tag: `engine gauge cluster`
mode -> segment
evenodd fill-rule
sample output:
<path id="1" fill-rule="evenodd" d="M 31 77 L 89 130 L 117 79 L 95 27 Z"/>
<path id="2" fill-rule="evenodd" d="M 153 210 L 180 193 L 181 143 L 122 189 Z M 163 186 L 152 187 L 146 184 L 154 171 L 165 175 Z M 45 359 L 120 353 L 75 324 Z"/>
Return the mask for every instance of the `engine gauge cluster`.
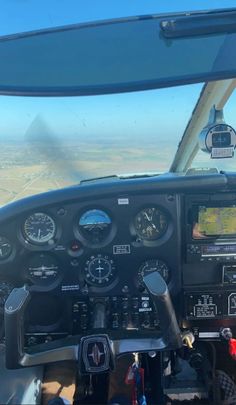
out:
<path id="1" fill-rule="evenodd" d="M 33 244 L 40 245 L 46 244 L 52 242 L 56 234 L 56 226 L 55 222 L 53 218 L 47 214 L 42 212 L 36 212 L 29 216 L 25 221 L 23 225 L 23 234 L 27 241 Z"/>

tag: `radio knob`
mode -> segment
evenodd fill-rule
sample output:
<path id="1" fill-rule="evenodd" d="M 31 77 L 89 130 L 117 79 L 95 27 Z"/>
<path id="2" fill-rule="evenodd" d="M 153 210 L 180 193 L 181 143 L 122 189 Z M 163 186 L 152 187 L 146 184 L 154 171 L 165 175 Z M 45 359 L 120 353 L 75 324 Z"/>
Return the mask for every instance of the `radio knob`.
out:
<path id="1" fill-rule="evenodd" d="M 111 304 L 112 309 L 115 311 L 117 310 L 119 305 L 117 304 L 119 304 L 118 301 L 117 297 L 112 297 Z"/>
<path id="2" fill-rule="evenodd" d="M 37 338 L 33 336 L 32 336 L 28 338 L 28 345 L 31 346 L 37 344 Z"/>
<path id="3" fill-rule="evenodd" d="M 81 316 L 81 320 L 80 325 L 82 330 L 86 330 L 87 328 L 87 316 L 86 314 L 82 314 Z"/>
<path id="4" fill-rule="evenodd" d="M 138 328 L 139 326 L 139 314 L 138 312 L 134 312 L 132 315 L 132 323 L 134 328 Z"/>
<path id="5" fill-rule="evenodd" d="M 128 327 L 129 323 L 129 315 L 128 313 L 124 313 L 123 315 L 122 328 L 126 329 Z"/>
<path id="6" fill-rule="evenodd" d="M 87 312 L 88 309 L 87 304 L 83 303 L 81 306 L 82 313 L 83 312 Z"/>
<path id="7" fill-rule="evenodd" d="M 144 315 L 144 319 L 142 325 L 145 329 L 150 327 L 150 317 L 149 313 L 145 313 Z"/>
<path id="8" fill-rule="evenodd" d="M 129 306 L 128 298 L 123 298 L 122 301 L 122 309 L 127 310 Z"/>
<path id="9" fill-rule="evenodd" d="M 117 313 L 113 313 L 112 316 L 112 329 L 118 329 L 119 327 L 119 314 Z"/>
<path id="10" fill-rule="evenodd" d="M 137 309 L 139 306 L 139 302 L 138 297 L 134 297 L 132 301 L 132 307 L 133 309 Z"/>

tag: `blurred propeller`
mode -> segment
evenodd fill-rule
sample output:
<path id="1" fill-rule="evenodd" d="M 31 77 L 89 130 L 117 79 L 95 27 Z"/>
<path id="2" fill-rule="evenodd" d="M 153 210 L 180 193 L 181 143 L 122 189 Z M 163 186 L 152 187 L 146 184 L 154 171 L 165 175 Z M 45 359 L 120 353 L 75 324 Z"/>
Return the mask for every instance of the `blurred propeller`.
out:
<path id="1" fill-rule="evenodd" d="M 57 136 L 55 135 L 53 131 L 43 118 L 39 115 L 37 115 L 30 125 L 25 134 L 25 141 L 29 144 L 31 156 L 34 158 L 36 165 L 38 161 L 41 165 L 43 161 L 46 166 L 49 175 L 55 175 L 57 179 L 60 177 L 70 184 L 78 182 L 81 177 L 78 172 L 78 168 L 75 165 L 75 157 L 72 152 L 73 148 L 69 149 L 65 143 L 63 144 L 62 140 Z"/>

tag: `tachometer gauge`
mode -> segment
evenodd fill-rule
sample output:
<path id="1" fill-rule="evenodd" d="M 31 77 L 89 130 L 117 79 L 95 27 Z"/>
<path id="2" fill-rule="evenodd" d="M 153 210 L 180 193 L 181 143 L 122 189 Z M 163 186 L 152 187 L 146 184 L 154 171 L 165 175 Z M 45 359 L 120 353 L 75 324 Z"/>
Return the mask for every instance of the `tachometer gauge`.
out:
<path id="1" fill-rule="evenodd" d="M 29 259 L 26 266 L 26 278 L 30 279 L 33 284 L 43 286 L 47 286 L 57 281 L 61 277 L 61 272 L 59 264 L 55 257 L 49 254 L 40 253 L 42 254 L 36 254 Z"/>
<path id="2" fill-rule="evenodd" d="M 142 210 L 135 216 L 134 223 L 135 230 L 138 236 L 142 239 L 148 241 L 153 241 L 163 236 L 167 229 L 168 225 L 168 220 L 166 214 L 157 207 L 150 207 Z"/>
<path id="3" fill-rule="evenodd" d="M 104 286 L 110 284 L 114 279 L 116 274 L 115 267 L 113 260 L 107 256 L 99 254 L 95 256 L 91 256 L 86 262 L 85 271 L 85 280 L 90 284 L 96 286 Z"/>
<path id="4" fill-rule="evenodd" d="M 26 220 L 23 227 L 23 231 L 25 236 L 29 242 L 36 244 L 45 244 L 52 240 L 56 233 L 56 228 L 55 221 L 47 214 L 41 212 L 37 212 L 29 216 Z"/>
<path id="5" fill-rule="evenodd" d="M 0 236 L 0 260 L 3 260 L 9 257 L 12 251 L 12 247 L 10 242 L 9 241 L 6 237 Z"/>
<path id="6" fill-rule="evenodd" d="M 104 211 L 97 209 L 93 209 L 87 211 L 83 213 L 79 220 L 79 232 L 86 240 L 92 244 L 99 244 L 103 242 L 109 236 L 111 229 L 112 223 L 111 219 L 108 214 Z"/>
<path id="7" fill-rule="evenodd" d="M 159 259 L 151 259 L 153 260 L 148 260 L 144 262 L 141 266 L 138 271 L 138 281 L 141 286 L 144 286 L 143 281 L 143 277 L 149 274 L 154 272 L 158 272 L 163 278 L 166 282 L 167 283 L 169 282 L 170 278 L 170 271 L 168 267 L 165 262 Z"/>

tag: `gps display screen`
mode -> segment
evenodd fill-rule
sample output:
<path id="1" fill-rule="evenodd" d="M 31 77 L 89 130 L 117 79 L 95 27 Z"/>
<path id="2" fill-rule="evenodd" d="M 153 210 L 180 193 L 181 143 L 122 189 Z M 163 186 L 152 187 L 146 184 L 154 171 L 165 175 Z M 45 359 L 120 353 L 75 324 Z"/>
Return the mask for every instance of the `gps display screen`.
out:
<path id="1" fill-rule="evenodd" d="M 192 235 L 193 239 L 203 239 L 217 237 L 236 237 L 236 206 L 220 207 L 216 207 L 198 206 L 196 221 L 194 221 L 192 231 Z"/>

